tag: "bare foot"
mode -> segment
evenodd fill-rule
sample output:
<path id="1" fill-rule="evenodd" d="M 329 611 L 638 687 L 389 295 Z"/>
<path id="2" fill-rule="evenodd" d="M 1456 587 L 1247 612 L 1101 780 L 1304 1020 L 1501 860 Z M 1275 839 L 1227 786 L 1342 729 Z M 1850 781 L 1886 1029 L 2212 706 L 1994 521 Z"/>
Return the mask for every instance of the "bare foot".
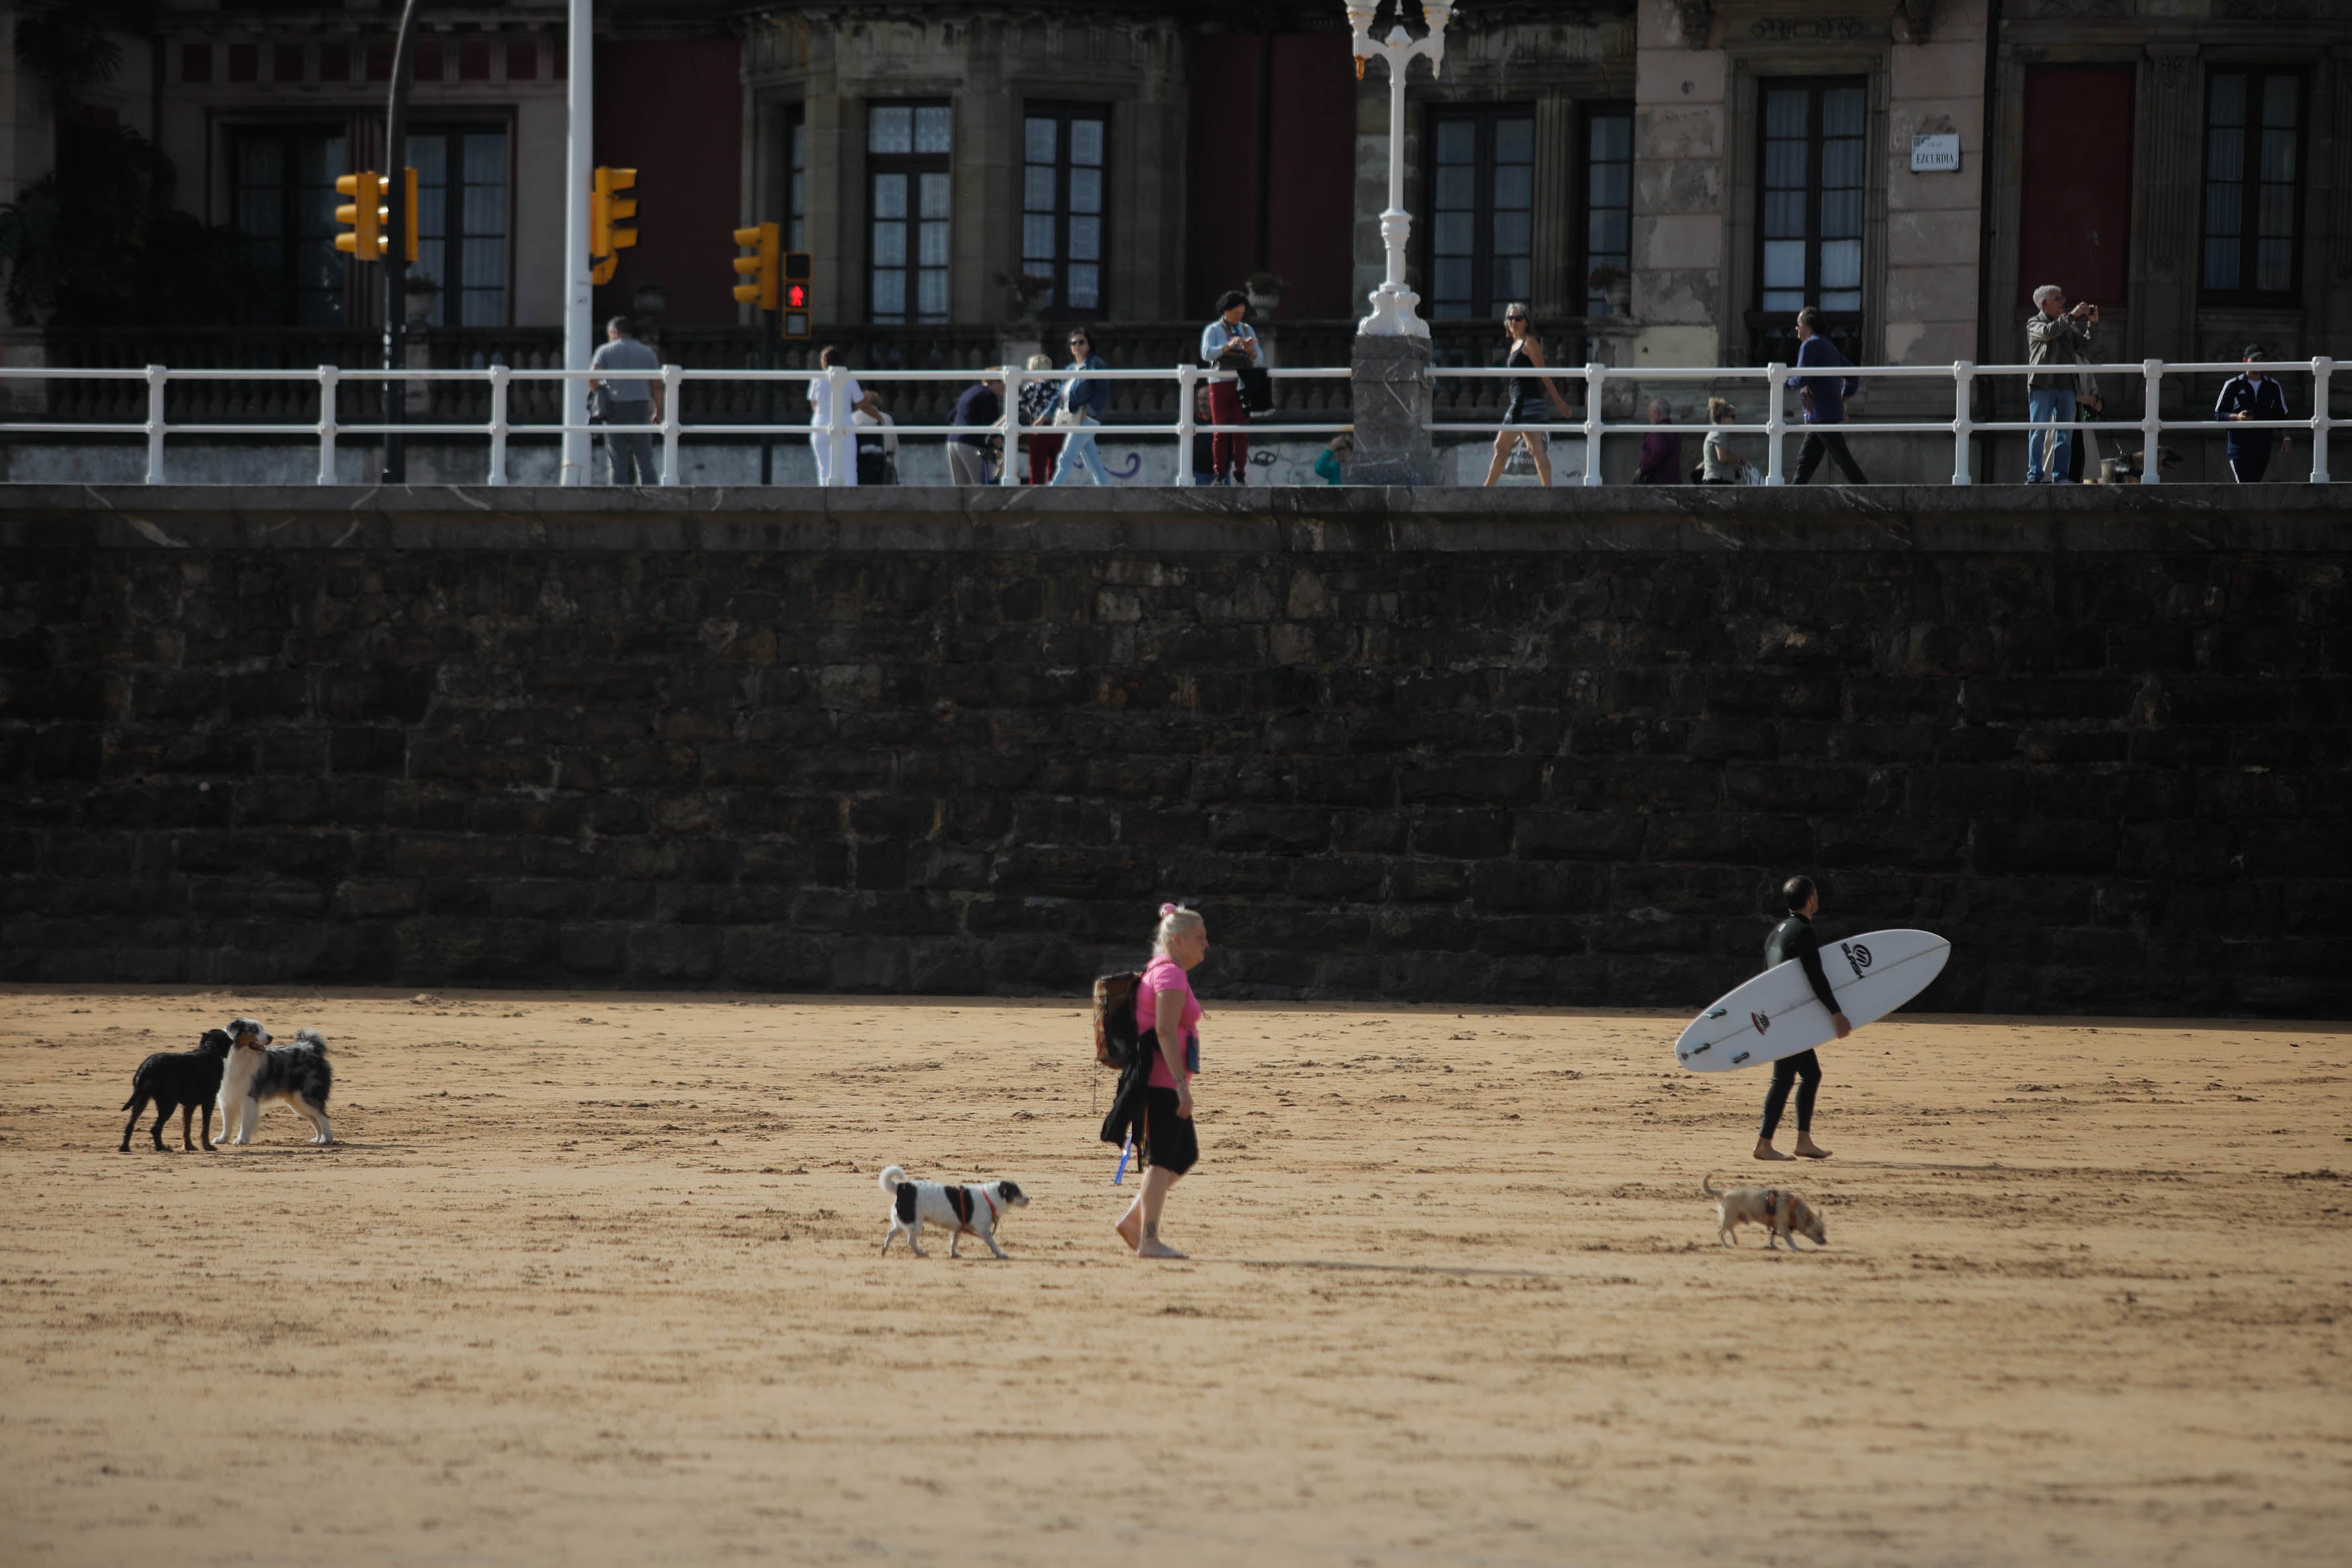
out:
<path id="1" fill-rule="evenodd" d="M 1778 1152 L 1769 1141 L 1760 1140 L 1752 1154 L 1755 1159 L 1766 1161 L 1791 1161 L 1794 1156 Z"/>
<path id="2" fill-rule="evenodd" d="M 1142 1258 L 1183 1260 L 1187 1255 L 1155 1239 L 1146 1239 L 1137 1247 L 1137 1255 Z"/>
<path id="3" fill-rule="evenodd" d="M 1139 1222 L 1135 1213 L 1131 1210 L 1113 1228 L 1132 1251 L 1139 1249 L 1140 1241 Z"/>
<path id="4" fill-rule="evenodd" d="M 1811 1159 L 1825 1159 L 1831 1156 L 1831 1152 L 1818 1145 L 1807 1135 L 1801 1134 L 1795 1147 L 1795 1154 L 1799 1156 Z"/>

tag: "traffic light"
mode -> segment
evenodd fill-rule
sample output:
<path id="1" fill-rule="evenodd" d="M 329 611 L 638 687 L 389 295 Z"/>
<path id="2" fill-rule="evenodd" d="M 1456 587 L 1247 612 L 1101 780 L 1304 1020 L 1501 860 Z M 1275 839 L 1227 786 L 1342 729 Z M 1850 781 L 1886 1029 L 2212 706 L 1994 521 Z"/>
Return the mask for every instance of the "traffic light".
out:
<path id="1" fill-rule="evenodd" d="M 609 282 L 617 267 L 617 251 L 638 244 L 638 234 L 634 226 L 620 226 L 624 221 L 633 219 L 637 212 L 637 200 L 619 193 L 635 188 L 638 171 L 599 166 L 594 170 L 592 190 L 590 254 L 593 261 L 592 279 L 599 285 Z"/>
<path id="2" fill-rule="evenodd" d="M 339 193 L 352 197 L 352 203 L 336 208 L 335 223 L 350 226 L 350 232 L 337 234 L 334 241 L 337 250 L 356 255 L 359 260 L 372 262 L 381 259 L 387 250 L 383 231 L 388 214 L 382 203 L 387 192 L 385 180 L 372 170 L 338 177 L 334 185 Z"/>
<path id="3" fill-rule="evenodd" d="M 335 187 L 339 193 L 352 197 L 352 203 L 336 208 L 335 222 L 350 226 L 350 232 L 336 235 L 336 249 L 354 255 L 362 261 L 381 261 L 390 252 L 391 215 L 388 202 L 390 180 L 371 170 L 338 177 Z M 403 181 L 404 225 L 402 246 L 403 260 L 414 264 L 419 256 L 417 212 L 418 175 L 415 168 L 404 169 Z"/>
<path id="4" fill-rule="evenodd" d="M 811 255 L 804 251 L 784 252 L 782 260 L 782 284 L 781 288 L 782 336 L 789 340 L 804 340 L 813 337 L 814 305 Z"/>
<path id="5" fill-rule="evenodd" d="M 772 222 L 732 231 L 737 246 L 754 249 L 755 255 L 737 257 L 733 263 L 734 271 L 749 281 L 740 282 L 732 290 L 738 302 L 754 305 L 763 312 L 779 309 L 779 286 L 780 225 Z"/>

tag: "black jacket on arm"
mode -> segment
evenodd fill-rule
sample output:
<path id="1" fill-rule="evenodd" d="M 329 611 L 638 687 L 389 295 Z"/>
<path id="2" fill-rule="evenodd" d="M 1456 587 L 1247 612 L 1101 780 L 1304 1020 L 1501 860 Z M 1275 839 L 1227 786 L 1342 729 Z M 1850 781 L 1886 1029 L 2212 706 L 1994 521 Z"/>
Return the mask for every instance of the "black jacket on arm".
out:
<path id="1" fill-rule="evenodd" d="M 1808 917 L 1792 913 L 1775 926 L 1767 940 L 1764 961 L 1768 970 L 1791 959 L 1799 960 L 1815 995 L 1832 1016 L 1841 1011 L 1820 960 L 1817 940 Z"/>

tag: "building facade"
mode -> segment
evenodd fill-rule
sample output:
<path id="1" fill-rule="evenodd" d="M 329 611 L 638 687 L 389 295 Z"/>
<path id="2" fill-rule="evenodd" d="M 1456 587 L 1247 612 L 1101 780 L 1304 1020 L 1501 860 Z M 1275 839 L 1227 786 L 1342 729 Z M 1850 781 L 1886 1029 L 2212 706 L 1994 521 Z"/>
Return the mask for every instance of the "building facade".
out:
<path id="1" fill-rule="evenodd" d="M 1489 355 L 1503 304 L 1528 300 L 1562 356 L 1636 366 L 1750 365 L 1789 356 L 1795 308 L 1819 305 L 1845 351 L 1864 363 L 2013 362 L 2032 287 L 2046 280 L 2102 305 L 2109 360 L 2231 358 L 2251 339 L 2285 359 L 2352 350 L 2352 0 L 1461 0 L 1440 75 L 1414 66 L 1406 107 L 1413 280 L 1446 353 Z M 1340 4 L 1249 5 L 1204 0 L 733 5 L 612 0 L 598 9 L 596 161 L 638 168 L 641 236 L 597 305 L 623 310 L 658 283 L 672 327 L 749 329 L 730 294 L 733 226 L 772 218 L 815 257 L 822 323 L 842 333 L 1035 338 L 1066 319 L 1123 326 L 1168 352 L 1223 291 L 1256 275 L 1300 351 L 1344 359 L 1344 328 L 1379 277 L 1389 131 L 1385 66 L 1355 73 Z M 113 126 L 147 137 L 175 166 L 179 206 L 236 235 L 268 285 L 239 323 L 255 332 L 367 329 L 382 311 L 373 275 L 332 249 L 335 173 L 378 162 L 396 4 L 167 0 L 105 80 L 60 96 L 17 51 L 0 73 L 0 196 L 17 198 L 57 168 L 62 141 Z M 545 333 L 561 320 L 567 44 L 557 2 L 429 7 L 413 107 L 433 329 Z M 1871 413 L 1950 406 L 1943 383 L 1887 382 Z M 46 8 L 9 0 L 12 33 Z"/>

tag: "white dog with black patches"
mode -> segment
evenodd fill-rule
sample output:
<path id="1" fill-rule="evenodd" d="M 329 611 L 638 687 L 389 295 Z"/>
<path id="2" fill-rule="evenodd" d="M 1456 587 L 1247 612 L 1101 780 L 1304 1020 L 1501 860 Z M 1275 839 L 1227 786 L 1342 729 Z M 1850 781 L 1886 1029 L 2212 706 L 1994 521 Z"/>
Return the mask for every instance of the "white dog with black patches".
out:
<path id="1" fill-rule="evenodd" d="M 324 1039 L 313 1029 L 299 1029 L 293 1045 L 278 1047 L 257 1019 L 238 1019 L 227 1027 L 234 1042 L 222 1078 L 218 1102 L 224 1123 L 223 1143 L 250 1145 L 261 1105 L 278 1100 L 289 1104 L 311 1124 L 314 1145 L 333 1143 L 326 1106 L 333 1078 Z"/>
<path id="2" fill-rule="evenodd" d="M 1007 1256 L 995 1241 L 995 1229 L 1003 1214 L 1012 1207 L 1024 1207 L 1031 1201 L 1012 1180 L 958 1186 L 913 1181 L 899 1166 L 892 1166 L 880 1172 L 879 1189 L 892 1196 L 892 1222 L 881 1249 L 886 1255 L 892 1242 L 903 1231 L 916 1257 L 928 1257 L 919 1245 L 920 1230 L 927 1222 L 950 1230 L 950 1257 L 957 1257 L 961 1238 L 967 1233 L 979 1237 L 1000 1260 Z"/>

